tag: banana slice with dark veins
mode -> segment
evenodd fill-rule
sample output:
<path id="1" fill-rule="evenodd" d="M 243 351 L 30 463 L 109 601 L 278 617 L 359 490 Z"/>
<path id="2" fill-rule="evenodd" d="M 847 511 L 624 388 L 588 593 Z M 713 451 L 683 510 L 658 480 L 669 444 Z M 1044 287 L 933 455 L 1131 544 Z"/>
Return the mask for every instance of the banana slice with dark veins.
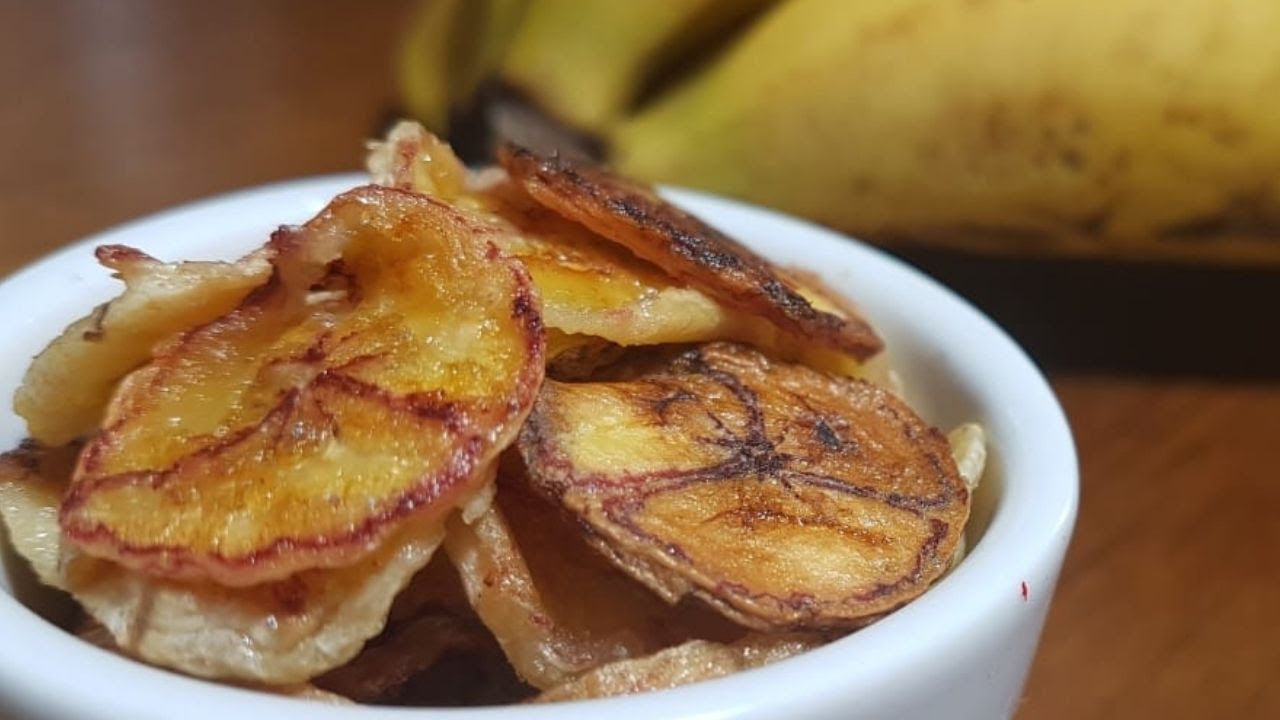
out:
<path id="1" fill-rule="evenodd" d="M 499 150 L 498 158 L 513 180 L 538 202 L 598 233 L 722 304 L 768 320 L 785 338 L 849 355 L 863 362 L 884 348 L 874 329 L 859 315 L 844 317 L 815 308 L 773 265 L 742 244 L 658 196 L 651 188 L 598 167 L 553 156 L 543 156 L 509 143 Z"/>
<path id="2" fill-rule="evenodd" d="M 692 593 L 743 625 L 767 630 L 848 628 L 860 626 L 917 596 L 946 570 L 969 514 L 969 489 L 959 474 L 946 438 L 891 393 L 865 382 L 829 376 L 801 366 L 776 362 L 745 346 L 716 342 L 671 357 L 647 356 L 615 370 L 615 381 L 580 383 L 546 382 L 518 441 L 534 486 L 588 526 L 593 542 L 619 566 L 671 601 Z"/>

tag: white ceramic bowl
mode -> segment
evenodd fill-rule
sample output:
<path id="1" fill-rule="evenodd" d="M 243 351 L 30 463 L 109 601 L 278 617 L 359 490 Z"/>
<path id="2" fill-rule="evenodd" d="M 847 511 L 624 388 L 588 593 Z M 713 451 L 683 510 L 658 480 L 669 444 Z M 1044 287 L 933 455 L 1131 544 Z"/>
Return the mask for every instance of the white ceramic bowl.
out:
<path id="1" fill-rule="evenodd" d="M 885 254 L 818 227 L 771 212 L 691 192 L 670 191 L 669 196 L 777 262 L 811 269 L 863 306 L 887 340 L 913 403 L 926 419 L 943 428 L 974 419 L 987 427 L 992 450 L 969 532 L 970 554 L 955 571 L 918 599 L 887 618 L 830 645 L 768 667 L 670 691 L 566 705 L 440 711 L 331 706 L 276 697 L 190 679 L 120 658 L 69 636 L 14 600 L 9 578 L 0 594 L 0 717 L 135 720 L 270 718 L 281 720 L 452 718 L 649 720 L 659 718 L 942 718 L 988 720 L 1013 715 L 1033 655 L 1076 515 L 1078 476 L 1071 434 L 1050 388 L 1022 351 L 988 319 L 948 290 Z M 12 447 L 24 433 L 7 404 L 28 362 L 65 324 L 118 291 L 118 285 L 92 260 L 91 247 L 107 243 L 131 244 L 165 259 L 232 258 L 263 241 L 276 225 L 306 220 L 337 193 L 363 181 L 358 175 L 301 180 L 244 191 L 168 211 L 89 238 L 21 271 L 0 285 L 0 304 L 7 318 L 0 330 L 0 445 Z"/>

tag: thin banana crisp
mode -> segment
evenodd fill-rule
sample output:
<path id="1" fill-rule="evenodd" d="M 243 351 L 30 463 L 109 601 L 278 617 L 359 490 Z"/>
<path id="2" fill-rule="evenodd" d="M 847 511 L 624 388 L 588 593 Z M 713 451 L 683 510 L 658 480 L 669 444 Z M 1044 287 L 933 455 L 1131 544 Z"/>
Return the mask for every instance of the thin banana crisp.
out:
<path id="1" fill-rule="evenodd" d="M 543 372 L 541 327 L 533 289 L 522 266 L 492 255 L 480 225 L 452 207 L 418 195 L 371 186 L 341 195 L 306 226 L 275 233 L 272 277 L 233 311 L 173 338 L 146 366 L 124 378 L 111 402 L 101 432 L 85 446 L 60 512 L 61 529 L 85 552 L 150 574 L 243 586 L 278 579 L 307 568 L 344 566 L 371 552 L 410 515 L 443 517 L 478 487 L 478 470 L 510 441 L 530 404 Z"/>
<path id="2" fill-rule="evenodd" d="M 501 231 L 492 238 L 501 249 L 526 265 L 542 297 L 544 322 L 554 335 L 576 341 L 550 344 L 549 355 L 590 344 L 595 338 L 626 347 L 733 340 L 762 346 L 832 372 L 859 377 L 875 376 L 874 361 L 882 344 L 860 312 L 848 305 L 838 309 L 816 298 L 813 290 L 769 265 L 746 248 L 633 183 L 599 169 L 589 169 L 511 146 L 503 156 L 504 166 L 470 175 L 447 147 L 417 123 L 402 122 L 391 130 L 385 142 L 374 143 L 366 165 L 379 184 L 425 193 L 484 211 Z M 608 207 L 627 207 L 626 212 L 611 216 Z"/>
<path id="3" fill-rule="evenodd" d="M 869 383 L 827 376 L 805 367 L 774 361 L 744 346 L 716 342 L 671 357 L 646 358 L 616 381 L 569 383 L 547 381 L 519 440 L 534 486 L 588 526 L 593 543 L 622 568 L 671 601 L 691 593 L 742 625 L 765 630 L 816 630 L 859 626 L 917 596 L 947 568 L 969 514 L 969 491 L 957 469 L 945 437 L 919 419 L 900 399 Z"/>
<path id="4" fill-rule="evenodd" d="M 34 363 L 16 400 L 34 438 L 0 458 L 0 517 L 37 582 L 75 602 L 67 628 L 100 647 L 185 674 L 314 701 L 442 705 L 567 701 L 668 688 L 774 663 L 852 632 L 921 595 L 962 557 L 971 500 L 986 461 L 986 436 L 974 423 L 945 436 L 906 405 L 880 338 L 856 305 L 814 277 L 779 268 L 645 188 L 600 170 L 510 148 L 503 168 L 468 172 L 445 144 L 416 125 L 402 124 L 370 149 L 373 184 L 344 192 L 304 225 L 282 227 L 262 248 L 235 263 L 164 263 L 122 246 L 99 250 L 99 259 L 126 282 L 124 295 L 69 327 Z M 55 392 L 78 397 L 65 408 L 50 407 Z"/>

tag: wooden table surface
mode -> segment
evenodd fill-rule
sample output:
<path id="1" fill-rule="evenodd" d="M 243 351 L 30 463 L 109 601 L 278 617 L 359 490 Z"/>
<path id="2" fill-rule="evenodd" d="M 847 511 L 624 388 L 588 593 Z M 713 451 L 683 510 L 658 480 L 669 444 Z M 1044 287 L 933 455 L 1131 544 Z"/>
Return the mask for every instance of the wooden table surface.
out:
<path id="1" fill-rule="evenodd" d="M 196 2 L 58 0 L 0 3 L 0 95 L 6 99 L 0 113 L 0 275 L 86 233 L 184 201 L 265 181 L 358 168 L 362 140 L 380 129 L 392 104 L 391 49 L 408 2 L 257 1 Z M 1083 474 L 1083 500 L 1077 529 L 1019 718 L 1280 718 L 1280 520 L 1280 383 L 1061 374 L 1051 377 L 1076 433 Z"/>

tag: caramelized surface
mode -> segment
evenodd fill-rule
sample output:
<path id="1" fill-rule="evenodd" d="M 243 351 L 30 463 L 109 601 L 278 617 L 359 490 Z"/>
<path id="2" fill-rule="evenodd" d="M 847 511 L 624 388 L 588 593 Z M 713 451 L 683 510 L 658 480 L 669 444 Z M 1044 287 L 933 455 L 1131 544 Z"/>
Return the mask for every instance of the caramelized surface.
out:
<path id="1" fill-rule="evenodd" d="M 712 344 L 669 358 L 646 356 L 614 372 L 622 380 L 573 384 L 547 381 L 519 440 L 534 486 L 578 517 L 590 530 L 590 537 L 622 567 L 670 600 L 692 592 L 739 622 L 763 629 L 857 627 L 918 595 L 946 569 L 969 512 L 969 492 L 957 471 L 946 439 L 891 394 L 869 383 L 827 376 L 801 366 L 773 362 L 751 349 L 729 344 Z"/>
<path id="2" fill-rule="evenodd" d="M 687 287 L 652 264 L 635 256 L 629 251 L 537 203 L 508 181 L 493 184 L 476 195 L 488 209 L 511 225 L 516 231 L 498 242 L 504 251 L 525 263 L 543 299 L 547 325 L 565 333 L 597 336 L 621 345 L 639 345 L 701 341 L 740 334 L 746 321 L 698 290 Z"/>
<path id="3" fill-rule="evenodd" d="M 415 123 L 401 122 L 380 142 L 373 142 L 367 164 L 375 182 L 444 198 L 488 214 L 505 231 L 494 236 L 495 244 L 526 264 L 543 299 L 545 324 L 565 338 L 599 338 L 624 346 L 733 340 L 760 346 L 775 355 L 845 376 L 876 376 L 877 370 L 863 364 L 880 343 L 860 314 L 841 301 L 836 306 L 797 284 L 740 245 L 639 188 L 649 211 L 669 222 L 652 237 L 641 232 L 658 222 L 648 217 L 641 226 L 604 231 L 588 217 L 576 215 L 546 198 L 534 180 L 493 167 L 471 178 L 446 144 Z M 617 193 L 624 183 L 599 171 L 590 171 L 591 192 Z M 679 250 L 695 246 L 702 248 L 696 256 L 705 260 L 717 252 L 724 257 L 715 263 L 682 262 Z M 673 240 L 677 220 L 686 234 Z"/>
<path id="4" fill-rule="evenodd" d="M 402 122 L 392 129 L 385 141 L 372 143 L 367 163 L 373 182 L 438 197 L 484 211 L 502 231 L 491 238 L 506 253 L 523 261 L 541 295 L 545 325 L 562 333 L 593 336 L 624 345 L 688 342 L 724 336 L 736 322 L 720 305 L 698 291 L 685 288 L 666 273 L 613 242 L 537 203 L 498 171 L 469 184 L 466 169 L 447 145 L 416 123 Z"/>
<path id="5" fill-rule="evenodd" d="M 882 343 L 872 328 L 858 317 L 844 319 L 814 308 L 764 260 L 741 244 L 657 196 L 649 188 L 610 173 L 598 167 L 580 164 L 558 157 L 544 157 L 512 144 L 499 151 L 499 160 L 515 182 L 540 203 L 629 249 L 638 257 L 651 262 L 679 280 L 732 307 L 765 318 L 790 337 L 846 352 L 863 361 L 880 350 Z"/>
<path id="6" fill-rule="evenodd" d="M 485 240 L 489 227 L 465 212 L 422 196 L 369 186 L 344 194 L 304 227 L 282 229 L 273 236 L 272 280 L 229 314 L 180 335 L 159 351 L 154 361 L 125 379 L 111 403 L 103 432 L 87 446 L 60 514 L 64 533 L 87 552 L 148 573 L 245 585 L 280 578 L 300 569 L 348 564 L 370 551 L 410 514 L 438 522 L 479 485 L 477 470 L 508 443 L 525 416 L 543 372 L 543 339 L 535 295 L 522 267 L 502 258 Z"/>

